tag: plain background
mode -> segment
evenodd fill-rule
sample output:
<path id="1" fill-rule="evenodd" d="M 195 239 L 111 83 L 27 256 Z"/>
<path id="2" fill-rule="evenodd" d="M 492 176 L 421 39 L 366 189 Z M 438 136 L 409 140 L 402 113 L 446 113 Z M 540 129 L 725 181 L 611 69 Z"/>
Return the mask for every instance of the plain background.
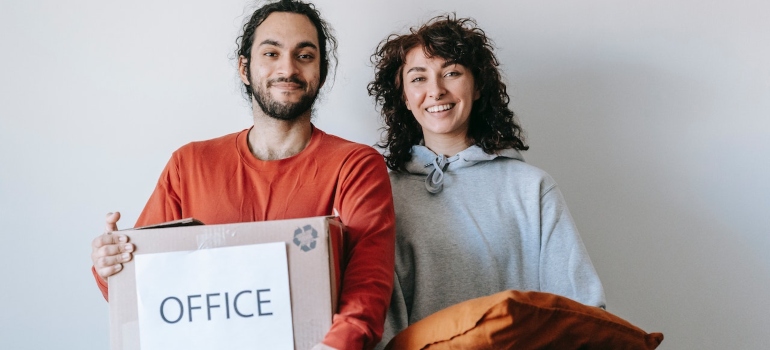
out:
<path id="1" fill-rule="evenodd" d="M 550 173 L 559 184 L 606 290 L 609 310 L 648 331 L 662 331 L 666 337 L 660 349 L 764 349 L 770 342 L 770 182 L 770 4 L 765 1 L 605 1 L 318 0 L 317 5 L 335 29 L 340 43 L 340 60 L 334 83 L 317 105 L 316 124 L 325 131 L 369 145 L 378 141 L 380 121 L 365 87 L 374 73 L 368 57 L 382 38 L 448 10 L 474 19 L 494 39 L 512 99 L 511 105 L 526 130 L 531 148 L 525 159 Z M 122 210 L 121 227 L 132 227 L 172 151 L 189 141 L 213 138 L 251 125 L 250 107 L 241 96 L 232 55 L 241 24 L 255 6 L 242 0 L 192 1 L 1 0 L 0 5 L 0 263 L 0 349 L 106 349 L 108 345 L 108 308 L 91 277 L 90 241 L 103 231 L 103 217 L 109 211 Z"/>

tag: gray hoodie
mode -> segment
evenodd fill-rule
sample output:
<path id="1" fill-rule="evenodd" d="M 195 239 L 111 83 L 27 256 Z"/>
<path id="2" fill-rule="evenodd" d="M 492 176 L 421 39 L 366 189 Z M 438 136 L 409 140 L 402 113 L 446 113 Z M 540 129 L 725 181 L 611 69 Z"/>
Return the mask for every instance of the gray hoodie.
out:
<path id="1" fill-rule="evenodd" d="M 510 289 L 544 291 L 565 296 L 585 304 L 604 307 L 605 298 L 602 286 L 555 181 L 545 172 L 524 162 L 520 153 L 514 149 L 506 149 L 491 155 L 474 145 L 452 157 L 438 156 L 425 146 L 417 145 L 412 148 L 412 159 L 406 166 L 408 173 L 391 172 L 397 228 L 395 283 L 381 348 L 399 331 L 433 313 L 456 303 Z"/>

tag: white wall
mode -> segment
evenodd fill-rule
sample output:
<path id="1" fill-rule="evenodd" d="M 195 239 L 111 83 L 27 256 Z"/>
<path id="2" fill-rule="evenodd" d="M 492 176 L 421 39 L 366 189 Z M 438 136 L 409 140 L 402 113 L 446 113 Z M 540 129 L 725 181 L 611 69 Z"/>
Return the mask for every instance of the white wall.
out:
<path id="1" fill-rule="evenodd" d="M 761 1 L 517 1 L 318 0 L 318 6 L 337 31 L 341 56 L 336 82 L 318 109 L 317 124 L 324 130 L 370 145 L 377 140 L 380 121 L 364 88 L 372 76 L 369 56 L 381 38 L 447 10 L 475 18 L 495 41 L 513 99 L 512 104 L 527 131 L 532 150 L 524 154 L 530 162 L 548 171 L 559 183 L 606 289 L 610 311 L 649 331 L 662 331 L 667 338 L 659 349 L 763 349 L 770 343 L 770 234 L 770 43 L 769 3 Z M 0 6 L 0 219 L 3 229 L 0 250 L 0 349 L 106 349 L 108 342 L 107 306 L 94 284 L 90 270 L 90 240 L 102 232 L 103 214 L 114 209 L 123 211 L 122 228 L 133 224 L 171 152 L 186 142 L 214 137 L 245 128 L 251 123 L 248 107 L 240 95 L 231 55 L 247 1 L 189 1 L 3 0 Z"/>

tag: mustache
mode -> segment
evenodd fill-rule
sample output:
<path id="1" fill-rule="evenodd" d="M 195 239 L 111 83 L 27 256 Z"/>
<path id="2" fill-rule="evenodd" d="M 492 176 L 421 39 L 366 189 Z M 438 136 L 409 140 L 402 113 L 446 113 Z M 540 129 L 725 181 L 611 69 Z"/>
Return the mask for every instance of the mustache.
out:
<path id="1" fill-rule="evenodd" d="M 277 83 L 293 83 L 298 85 L 303 89 L 307 88 L 307 83 L 296 76 L 292 76 L 290 77 L 281 77 L 270 80 L 268 80 L 267 85 L 268 88 Z"/>

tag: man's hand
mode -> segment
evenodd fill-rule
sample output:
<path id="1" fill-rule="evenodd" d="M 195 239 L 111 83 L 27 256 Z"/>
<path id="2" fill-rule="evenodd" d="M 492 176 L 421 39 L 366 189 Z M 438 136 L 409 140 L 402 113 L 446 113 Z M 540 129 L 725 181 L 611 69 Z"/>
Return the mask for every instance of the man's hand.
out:
<path id="1" fill-rule="evenodd" d="M 117 234 L 113 234 L 113 231 L 118 231 L 117 222 L 120 217 L 120 212 L 107 213 L 105 233 L 95 238 L 92 242 L 92 261 L 98 275 L 105 281 L 110 276 L 122 270 L 123 266 L 122 264 L 131 260 L 134 249 L 134 245 L 128 242 L 128 236 Z"/>

